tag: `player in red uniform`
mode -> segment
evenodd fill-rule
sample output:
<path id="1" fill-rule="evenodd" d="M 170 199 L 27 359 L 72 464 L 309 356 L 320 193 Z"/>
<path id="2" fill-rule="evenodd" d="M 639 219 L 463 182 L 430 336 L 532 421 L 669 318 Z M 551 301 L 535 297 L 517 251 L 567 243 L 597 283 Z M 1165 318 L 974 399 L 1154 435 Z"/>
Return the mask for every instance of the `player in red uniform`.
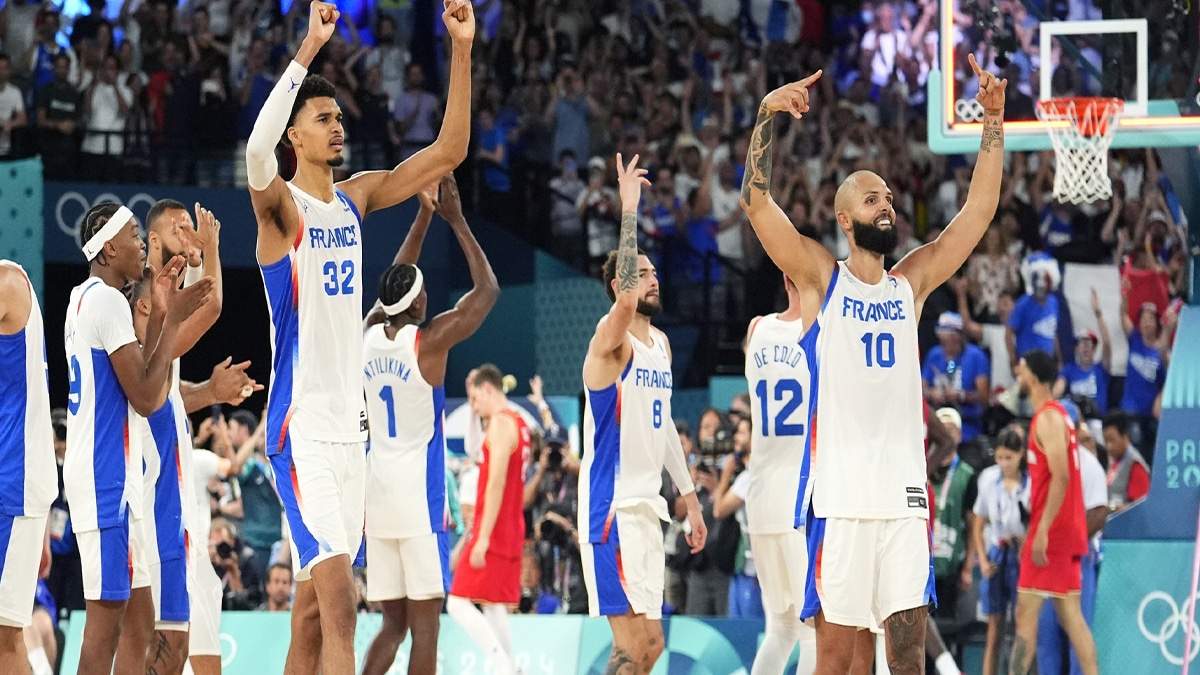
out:
<path id="1" fill-rule="evenodd" d="M 530 456 L 530 431 L 521 416 L 510 409 L 503 388 L 501 372 L 494 365 L 485 364 L 475 372 L 468 389 L 469 403 L 487 426 L 479 477 L 473 527 L 453 577 L 447 607 L 448 612 L 483 651 L 496 675 L 508 675 L 514 672 L 510 631 L 507 619 L 508 606 L 518 604 L 520 599 L 520 572 L 525 530 L 523 510 L 524 472 Z"/>
<path id="2" fill-rule="evenodd" d="M 1099 675 L 1094 640 L 1081 611 L 1081 560 L 1088 550 L 1088 537 L 1078 450 L 1074 427 L 1062 405 L 1054 400 L 1051 391 L 1058 370 L 1053 357 L 1041 350 L 1032 350 L 1024 354 L 1018 366 L 1017 377 L 1021 392 L 1028 396 L 1035 410 L 1029 434 L 1028 462 L 1031 484 L 1029 533 L 1021 554 L 1016 615 L 1016 631 L 1009 673 L 1029 673 L 1034 659 L 1037 640 L 1039 614 L 1045 597 L 1051 597 L 1060 624 L 1068 636 L 1084 675 Z"/>

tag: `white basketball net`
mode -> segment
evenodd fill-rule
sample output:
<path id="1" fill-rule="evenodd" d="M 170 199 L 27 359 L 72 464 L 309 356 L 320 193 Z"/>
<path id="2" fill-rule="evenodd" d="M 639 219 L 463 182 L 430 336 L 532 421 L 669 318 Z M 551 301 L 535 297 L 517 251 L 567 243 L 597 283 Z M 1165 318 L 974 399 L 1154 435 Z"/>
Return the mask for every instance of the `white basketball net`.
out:
<path id="1" fill-rule="evenodd" d="M 1108 153 L 1123 105 L 1120 101 L 1111 99 L 1038 101 L 1036 107 L 1039 119 L 1047 123 L 1063 121 L 1067 124 L 1048 124 L 1047 129 L 1053 144 L 1057 161 L 1054 183 L 1054 196 L 1058 201 L 1078 204 L 1108 199 L 1113 195 L 1108 169 Z"/>

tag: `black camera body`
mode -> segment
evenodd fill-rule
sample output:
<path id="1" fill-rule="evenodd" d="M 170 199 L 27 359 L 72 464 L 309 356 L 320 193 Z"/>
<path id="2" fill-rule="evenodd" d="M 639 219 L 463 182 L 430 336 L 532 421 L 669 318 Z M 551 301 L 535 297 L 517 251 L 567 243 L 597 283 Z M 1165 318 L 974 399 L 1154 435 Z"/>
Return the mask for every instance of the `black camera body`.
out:
<path id="1" fill-rule="evenodd" d="M 226 542 L 220 542 L 216 547 L 216 551 L 219 558 L 223 560 L 230 559 L 233 553 L 233 546 Z"/>

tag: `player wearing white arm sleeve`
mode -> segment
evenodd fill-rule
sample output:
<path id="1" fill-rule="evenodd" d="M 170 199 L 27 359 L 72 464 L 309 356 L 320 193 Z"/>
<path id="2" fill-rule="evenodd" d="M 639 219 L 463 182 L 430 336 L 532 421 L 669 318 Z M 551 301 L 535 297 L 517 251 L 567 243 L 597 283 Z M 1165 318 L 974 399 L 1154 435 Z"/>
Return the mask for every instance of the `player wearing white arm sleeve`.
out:
<path id="1" fill-rule="evenodd" d="M 870 171 L 852 173 L 840 186 L 834 203 L 838 224 L 850 243 L 849 259 L 837 262 L 819 243 L 800 235 L 770 194 L 775 113 L 786 112 L 799 121 L 809 110 L 809 87 L 821 76 L 820 72 L 771 92 L 762 101 L 749 146 L 741 203 L 768 255 L 797 286 L 804 307 L 821 307 L 815 319 L 822 329 L 816 356 L 820 374 L 816 388 L 813 493 L 806 530 L 817 604 L 806 603 L 804 617 L 816 616 L 818 637 L 817 673 L 842 675 L 852 667 L 856 630 L 876 622 L 884 627 L 889 666 L 898 675 L 923 672 L 927 603 L 934 598 L 930 552 L 917 325 L 925 299 L 958 270 L 980 241 L 995 213 L 1003 170 L 1003 115 L 1005 82 L 980 68 L 971 56 L 970 62 L 981 82 L 977 97 L 984 110 L 983 137 L 971 187 L 963 208 L 936 240 L 916 249 L 885 274 L 884 257 L 895 249 L 897 237 L 891 191 L 881 177 Z M 863 424 L 862 414 L 870 414 L 872 424 Z"/>
<path id="2" fill-rule="evenodd" d="M 583 377 L 585 386 L 584 453 L 579 476 L 578 518 L 584 578 L 592 616 L 607 615 L 614 637 L 607 672 L 649 674 L 664 649 L 661 620 L 666 560 L 660 521 L 671 520 L 661 492 L 663 467 L 667 469 L 685 501 L 691 533 L 686 537 L 693 553 L 703 550 L 707 532 L 671 412 L 672 377 L 670 348 L 665 335 L 651 325 L 650 318 L 661 311 L 656 271 L 648 257 L 639 253 L 636 244 L 636 221 L 642 186 L 650 184 L 635 155 L 627 167 L 617 154 L 622 213 L 619 247 L 607 257 L 603 277 L 613 307 L 598 323 L 584 360 Z"/>
<path id="3" fill-rule="evenodd" d="M 355 593 L 350 567 L 362 540 L 365 502 L 367 425 L 362 377 L 362 219 L 370 213 L 393 206 L 454 169 L 467 154 L 470 130 L 470 54 L 476 23 L 468 0 L 451 0 L 441 16 L 453 44 L 446 111 L 437 141 L 389 171 L 365 171 L 335 185 L 331 169 L 343 163 L 344 133 L 332 83 L 306 72 L 313 59 L 334 33 L 339 13 L 333 4 L 317 1 L 310 4 L 308 31 L 296 55 L 269 96 L 248 139 L 246 155 L 248 181 L 258 229 L 257 256 L 266 289 L 272 325 L 273 360 L 266 421 L 267 452 L 276 476 L 292 476 L 294 480 L 276 482 L 288 523 L 297 588 L 286 671 L 346 675 L 354 672 Z M 297 169 L 291 183 L 278 176 L 274 151 L 281 138 L 295 150 Z"/>

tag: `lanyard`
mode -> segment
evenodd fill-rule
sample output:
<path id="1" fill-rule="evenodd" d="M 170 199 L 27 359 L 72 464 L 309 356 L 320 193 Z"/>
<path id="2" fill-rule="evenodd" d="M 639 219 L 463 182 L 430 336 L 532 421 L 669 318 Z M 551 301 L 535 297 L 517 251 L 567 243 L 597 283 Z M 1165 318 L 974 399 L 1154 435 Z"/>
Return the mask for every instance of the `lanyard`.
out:
<path id="1" fill-rule="evenodd" d="M 956 468 L 959 463 L 960 459 L 956 454 L 951 464 L 943 481 L 941 493 L 938 498 L 938 515 L 944 511 L 948 499 L 948 495 L 951 487 L 951 482 Z"/>

